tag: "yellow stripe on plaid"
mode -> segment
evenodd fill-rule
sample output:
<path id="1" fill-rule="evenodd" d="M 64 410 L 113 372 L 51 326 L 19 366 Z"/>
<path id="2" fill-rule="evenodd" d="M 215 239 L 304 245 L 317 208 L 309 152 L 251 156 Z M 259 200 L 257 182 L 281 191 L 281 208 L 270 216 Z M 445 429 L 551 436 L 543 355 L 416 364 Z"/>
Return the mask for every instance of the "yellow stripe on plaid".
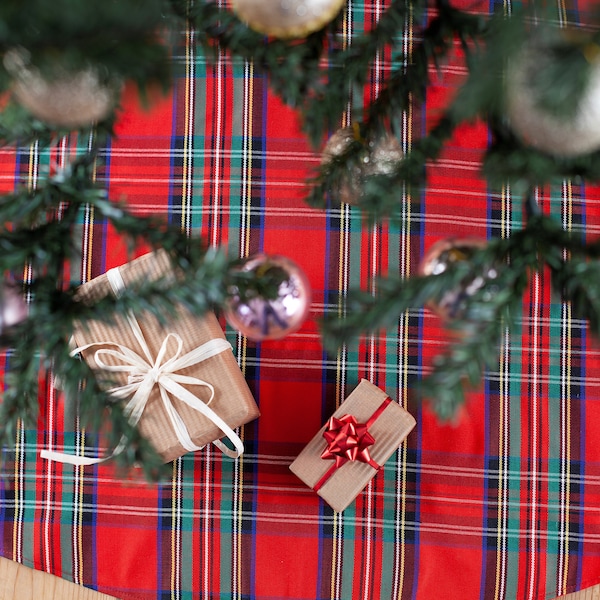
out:
<path id="1" fill-rule="evenodd" d="M 567 362 L 563 369 L 561 400 L 564 422 L 561 422 L 561 450 L 563 470 L 561 477 L 560 496 L 561 532 L 559 548 L 557 580 L 557 593 L 561 595 L 566 593 L 569 579 L 569 568 L 568 551 L 570 543 L 570 528 L 569 524 L 570 504 L 571 474 L 571 365 L 572 339 L 572 308 L 570 303 L 563 303 L 563 320 L 562 343 L 561 351 Z M 563 226 L 568 231 L 572 231 L 573 225 L 573 207 L 572 186 L 571 182 L 566 182 L 563 186 Z"/>
<path id="2" fill-rule="evenodd" d="M 557 583 L 557 594 L 565 594 L 567 590 L 569 563 L 568 557 L 569 539 L 570 479 L 571 419 L 571 381 L 570 383 L 572 334 L 571 323 L 571 305 L 563 302 L 563 312 L 564 316 L 562 337 L 564 346 L 563 356 L 567 359 L 566 376 L 564 383 L 564 393 L 561 393 L 561 401 L 563 414 L 567 416 L 565 422 L 561 424 L 561 455 L 563 453 L 564 479 L 561 483 L 560 502 L 560 511 L 566 517 L 561 520 L 561 526 L 564 527 L 559 548 Z M 563 187 L 563 195 L 564 213 L 563 224 L 568 231 L 572 231 L 573 219 L 572 187 L 569 181 Z M 559 20 L 561 27 L 565 27 L 567 20 L 567 12 L 564 0 L 558 0 L 557 3 Z"/>
<path id="3" fill-rule="evenodd" d="M 243 96 L 243 136 L 244 142 L 242 172 L 243 181 L 242 186 L 240 233 L 240 248 L 239 253 L 241 258 L 248 257 L 250 253 L 252 174 L 253 145 L 252 140 L 252 125 L 254 118 L 254 68 L 253 63 L 249 62 L 245 65 Z M 234 529 L 232 535 L 232 591 L 234 598 L 241 599 L 242 595 L 242 573 L 243 569 L 242 548 L 242 506 L 244 490 L 244 455 L 236 461 L 235 470 L 233 497 L 233 517 Z M 247 339 L 243 334 L 237 333 L 237 358 L 240 369 L 245 376 L 247 365 Z M 243 427 L 241 434 L 243 440 Z"/>
<path id="4" fill-rule="evenodd" d="M 508 495 L 507 464 L 509 450 L 508 443 L 510 422 L 508 407 L 510 390 L 509 385 L 509 360 L 507 354 L 509 346 L 509 332 L 505 330 L 505 336 L 499 358 L 499 382 L 498 455 L 497 529 L 496 554 L 496 566 L 494 596 L 494 600 L 501 600 L 505 595 L 507 553 L 506 546 L 507 510 Z M 501 235 L 504 240 L 510 235 L 510 190 L 504 186 L 501 193 Z"/>

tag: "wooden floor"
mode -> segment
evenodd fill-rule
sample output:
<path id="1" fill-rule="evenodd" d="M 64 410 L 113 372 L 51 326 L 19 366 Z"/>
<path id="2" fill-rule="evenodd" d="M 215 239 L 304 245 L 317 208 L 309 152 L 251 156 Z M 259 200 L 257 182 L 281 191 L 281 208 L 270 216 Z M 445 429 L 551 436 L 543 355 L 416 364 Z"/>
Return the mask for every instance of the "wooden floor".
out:
<path id="1" fill-rule="evenodd" d="M 115 600 L 111 597 L 72 583 L 49 574 L 31 569 L 13 561 L 0 557 L 0 600 Z"/>
<path id="2" fill-rule="evenodd" d="M 117 600 L 112 597 L 72 583 L 49 574 L 34 570 L 4 558 L 0 557 L 0 600 Z M 560 600 L 600 600 L 600 585 L 596 585 L 585 590 L 560 597 Z"/>
<path id="3" fill-rule="evenodd" d="M 560 600 L 600 600 L 600 585 L 596 585 L 587 589 L 560 597 Z"/>

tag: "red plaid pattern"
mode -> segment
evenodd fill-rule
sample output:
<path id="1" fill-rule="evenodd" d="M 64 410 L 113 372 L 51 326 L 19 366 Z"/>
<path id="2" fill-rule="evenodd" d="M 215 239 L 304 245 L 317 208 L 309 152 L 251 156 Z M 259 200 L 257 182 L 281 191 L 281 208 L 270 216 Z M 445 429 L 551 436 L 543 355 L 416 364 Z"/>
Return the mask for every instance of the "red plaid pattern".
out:
<path id="1" fill-rule="evenodd" d="M 477 172 L 488 141 L 488 129 L 480 122 L 459 127 L 440 160 L 428 167 L 428 187 L 417 197 L 398 196 L 403 222 L 367 227 L 357 209 L 346 206 L 322 212 L 305 206 L 306 181 L 321 158 L 302 135 L 299 117 L 269 92 L 266 79 L 251 66 L 223 55 L 210 65 L 195 50 L 191 31 L 172 55 L 185 69 L 169 96 L 156 99 L 150 110 L 142 109 L 132 90 L 126 90 L 116 136 L 96 174 L 114 200 L 124 199 L 136 214 L 161 214 L 197 239 L 228 246 L 234 255 L 246 256 L 258 251 L 288 255 L 306 271 L 314 291 L 310 318 L 301 330 L 283 340 L 255 344 L 228 328 L 226 332 L 263 415 L 241 430 L 247 452 L 236 462 L 209 448 L 174 461 L 170 482 L 154 486 L 134 477 L 125 481 L 110 465 L 76 468 L 39 460 L 39 449 L 58 446 L 81 452 L 86 440 L 72 425 L 72 416 L 48 376 L 40 379 L 40 425 L 37 431 L 19 430 L 14 450 L 7 450 L 0 490 L 0 552 L 5 556 L 126 600 L 189 598 L 284 599 L 429 599 L 543 600 L 600 582 L 600 446 L 597 441 L 600 418 L 600 344 L 551 292 L 547 272 L 533 277 L 518 327 L 504 335 L 500 360 L 452 424 L 440 424 L 428 408 L 410 402 L 410 388 L 448 341 L 438 318 L 425 309 L 400 315 L 396 329 L 363 340 L 358 348 L 327 357 L 318 338 L 317 320 L 325 311 L 337 311 L 337 296 L 353 286 L 372 287 L 375 276 L 389 271 L 412 275 L 421 256 L 438 239 L 450 236 L 507 237 L 521 226 L 521 207 L 508 190 L 493 194 Z M 287 469 L 291 461 L 364 376 L 414 413 L 418 426 L 346 512 L 336 514 Z M 565 226 L 595 239 L 600 231 L 600 188 L 566 183 L 539 191 L 541 209 L 562 219 Z M 50 151 L 31 147 L 0 151 L 0 185 L 5 192 L 22 183 L 32 185 L 48 170 L 66 164 L 88 141 L 72 136 Z M 78 237 L 82 252 L 81 264 L 72 265 L 72 281 L 86 281 L 125 261 L 125 248 L 114 232 L 91 211 L 82 214 Z M 431 124 L 465 72 L 458 58 L 442 66 L 422 108 L 407 119 L 401 141 L 407 145 Z M 349 32 L 371 28 L 384 5 L 350 3 L 344 13 Z M 375 63 L 366 102 L 390 68 L 389 55 Z M 572 0 L 556 9 L 562 21 L 576 21 L 585 6 Z M 420 24 L 407 22 L 406 49 Z M 469 7 L 493 11 L 493 2 Z"/>

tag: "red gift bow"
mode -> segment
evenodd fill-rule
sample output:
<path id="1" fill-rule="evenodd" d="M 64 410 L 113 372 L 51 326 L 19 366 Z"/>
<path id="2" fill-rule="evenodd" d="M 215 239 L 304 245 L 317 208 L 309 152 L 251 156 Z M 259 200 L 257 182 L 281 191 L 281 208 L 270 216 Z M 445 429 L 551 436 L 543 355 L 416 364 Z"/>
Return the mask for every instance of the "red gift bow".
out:
<path id="1" fill-rule="evenodd" d="M 329 420 L 323 433 L 327 444 L 321 456 L 322 459 L 334 459 L 334 463 L 313 487 L 315 491 L 319 490 L 338 468 L 347 462 L 359 461 L 368 464 L 377 470 L 382 467 L 372 459 L 369 452 L 369 447 L 375 443 L 375 439 L 368 430 L 392 400 L 388 396 L 371 416 L 366 423 L 358 423 L 357 418 L 350 414 L 346 414 L 339 418 L 332 416 Z"/>
<path id="2" fill-rule="evenodd" d="M 369 453 L 369 446 L 374 445 L 375 439 L 368 431 L 367 424 L 358 423 L 356 418 L 353 415 L 347 414 L 339 418 L 331 417 L 323 434 L 326 441 L 327 445 L 320 457 L 324 459 L 334 459 L 336 468 L 341 467 L 345 462 L 359 460 L 366 463 L 371 464 L 373 461 Z"/>

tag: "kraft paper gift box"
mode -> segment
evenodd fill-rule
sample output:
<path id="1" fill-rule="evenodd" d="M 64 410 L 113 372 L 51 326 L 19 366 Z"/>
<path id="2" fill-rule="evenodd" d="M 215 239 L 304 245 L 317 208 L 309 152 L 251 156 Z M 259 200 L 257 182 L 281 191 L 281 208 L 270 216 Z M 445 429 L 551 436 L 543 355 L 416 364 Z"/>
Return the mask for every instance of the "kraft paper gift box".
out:
<path id="1" fill-rule="evenodd" d="M 383 390 L 363 379 L 293 462 L 289 469 L 319 495 L 335 510 L 340 512 L 347 508 L 401 444 L 416 424 L 413 416 L 397 403 L 391 400 Z"/>
<path id="2" fill-rule="evenodd" d="M 113 357 L 116 344 L 131 350 L 144 359 L 145 353 L 139 338 L 135 333 L 136 322 L 153 359 L 157 357 L 165 340 L 169 336 L 163 363 L 169 360 L 177 349 L 177 335 L 182 342 L 180 357 L 199 348 L 212 347 L 213 354 L 197 363 L 176 369 L 175 376 L 192 377 L 210 385 L 178 383 L 204 405 L 210 400 L 209 409 L 232 430 L 257 418 L 260 413 L 216 316 L 211 311 L 199 318 L 181 307 L 176 312 L 177 318 L 169 317 L 163 324 L 151 314 L 134 315 L 134 324 L 128 315 L 115 314 L 111 323 L 95 320 L 75 328 L 71 343 L 94 371 L 104 364 L 123 365 L 123 359 Z M 94 279 L 80 287 L 77 294 L 82 301 L 91 301 L 119 291 L 114 286 L 128 286 L 137 281 L 152 281 L 171 274 L 171 263 L 167 254 L 162 250 L 150 253 Z M 189 451 L 178 438 L 168 413 L 171 409 L 165 406 L 158 385 L 154 384 L 138 423 L 141 434 L 149 440 L 166 463 Z M 238 440 L 238 452 L 229 451 L 219 440 L 225 432 L 207 416 L 173 394 L 167 393 L 172 407 L 183 422 L 195 450 L 209 443 L 213 442 L 230 456 L 238 456 L 244 448 L 235 433 L 231 432 Z M 115 371 L 107 373 L 116 386 L 128 386 L 131 381 L 131 373 Z M 215 388 L 212 400 L 209 386 Z"/>

